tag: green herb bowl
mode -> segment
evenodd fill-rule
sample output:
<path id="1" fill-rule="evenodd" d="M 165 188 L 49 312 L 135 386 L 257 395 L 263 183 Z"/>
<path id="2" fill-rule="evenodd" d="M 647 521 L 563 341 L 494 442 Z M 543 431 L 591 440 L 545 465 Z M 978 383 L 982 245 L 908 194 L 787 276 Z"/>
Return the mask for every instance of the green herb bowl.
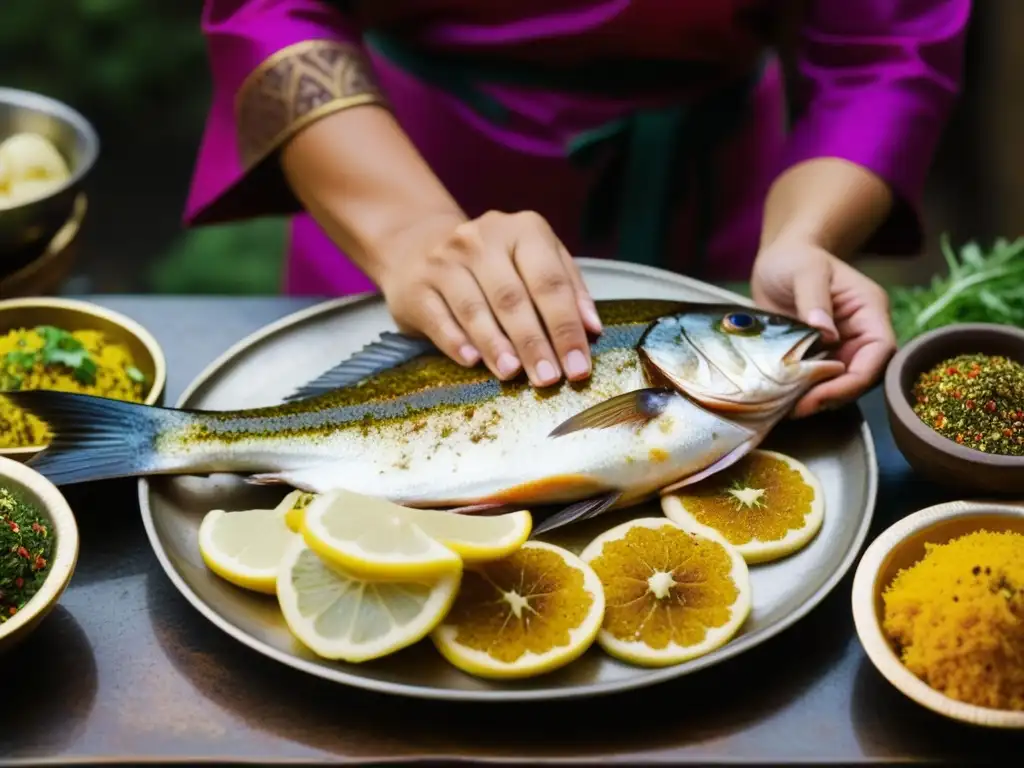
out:
<path id="1" fill-rule="evenodd" d="M 913 411 L 912 389 L 918 376 L 942 361 L 961 354 L 1000 355 L 1024 364 L 1024 329 L 1006 325 L 983 323 L 966 323 L 943 327 L 921 335 L 899 350 L 888 366 L 884 380 L 884 393 L 890 427 L 897 447 L 916 472 L 937 484 L 962 492 L 1024 496 L 1024 457 L 983 452 L 949 439 L 922 421 Z"/>
<path id="2" fill-rule="evenodd" d="M 149 405 L 159 404 L 162 400 L 166 382 L 166 362 L 162 349 L 150 332 L 129 317 L 89 302 L 55 297 L 29 297 L 0 300 L 0 336 L 19 329 L 29 329 L 42 325 L 53 326 L 71 332 L 81 330 L 93 330 L 101 332 L 112 341 L 123 345 L 130 351 L 136 366 L 145 378 L 146 386 L 143 402 Z M 0 448 L 0 456 L 20 461 L 27 461 L 46 447 L 46 445 Z"/>
<path id="3" fill-rule="evenodd" d="M 65 498 L 56 486 L 36 471 L 20 462 L 0 457 L 0 482 L 35 506 L 42 517 L 48 521 L 55 543 L 49 571 L 41 587 L 15 615 L 0 625 L 0 653 L 8 651 L 27 637 L 57 604 L 71 579 L 77 564 L 79 549 L 79 535 L 75 517 Z"/>

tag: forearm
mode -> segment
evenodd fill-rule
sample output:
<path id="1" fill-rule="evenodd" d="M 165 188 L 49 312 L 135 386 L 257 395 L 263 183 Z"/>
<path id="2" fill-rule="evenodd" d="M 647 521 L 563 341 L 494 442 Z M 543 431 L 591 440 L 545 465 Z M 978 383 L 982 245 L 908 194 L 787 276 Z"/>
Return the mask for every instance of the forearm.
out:
<path id="1" fill-rule="evenodd" d="M 831 157 L 821 157 L 804 161 L 789 168 L 776 179 L 766 198 L 760 248 L 791 240 L 812 243 L 841 258 L 848 258 L 863 245 L 886 219 L 893 206 L 893 194 L 890 188 L 879 176 L 854 163 Z"/>
<path id="2" fill-rule="evenodd" d="M 287 181 L 296 195 L 329 236 L 377 283 L 383 259 L 393 253 L 393 245 L 405 229 L 427 217 L 450 219 L 453 224 L 466 218 L 458 205 L 418 152 L 389 111 L 376 105 L 344 110 L 321 119 L 298 133 L 283 147 L 281 162 Z"/>

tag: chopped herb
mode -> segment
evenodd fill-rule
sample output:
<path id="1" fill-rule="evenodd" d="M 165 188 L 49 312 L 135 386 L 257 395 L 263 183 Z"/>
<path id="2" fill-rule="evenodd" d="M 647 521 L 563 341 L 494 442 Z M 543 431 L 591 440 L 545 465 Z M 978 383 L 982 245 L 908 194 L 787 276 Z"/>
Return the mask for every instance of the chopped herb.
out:
<path id="1" fill-rule="evenodd" d="M 68 368 L 75 379 L 85 385 L 95 384 L 98 366 L 81 341 L 68 332 L 52 326 L 40 326 L 34 329 L 43 341 L 43 346 L 35 351 L 10 350 L 4 357 L 0 374 L 0 388 L 7 390 L 19 390 L 24 382 L 25 375 L 31 372 L 37 364 L 50 365 L 61 365 Z M 19 342 L 19 347 L 24 348 L 23 344 Z"/>
<path id="2" fill-rule="evenodd" d="M 61 364 L 71 369 L 76 380 L 83 384 L 89 385 L 94 384 L 98 365 L 90 356 L 83 343 L 69 332 L 52 326 L 39 326 L 35 330 L 44 339 L 44 345 L 41 351 L 41 357 L 44 364 Z"/>
<path id="3" fill-rule="evenodd" d="M 132 380 L 138 383 L 145 383 L 145 376 L 139 369 L 132 365 L 128 365 L 125 370 L 127 376 Z"/>
<path id="4" fill-rule="evenodd" d="M 7 621 L 21 610 L 42 585 L 50 570 L 53 546 L 53 540 L 47 520 L 19 494 L 0 486 L 0 623 Z"/>

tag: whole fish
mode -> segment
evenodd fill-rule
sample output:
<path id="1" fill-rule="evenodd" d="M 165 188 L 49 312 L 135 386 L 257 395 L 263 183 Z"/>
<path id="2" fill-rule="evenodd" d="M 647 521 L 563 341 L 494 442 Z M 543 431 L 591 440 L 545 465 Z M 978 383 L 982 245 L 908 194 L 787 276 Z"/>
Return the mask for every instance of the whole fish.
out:
<path id="1" fill-rule="evenodd" d="M 722 470 L 756 447 L 810 386 L 843 370 L 841 363 L 824 359 L 817 330 L 790 318 L 742 306 L 649 300 L 598 301 L 604 331 L 592 342 L 593 371 L 588 381 L 535 389 L 524 378 L 502 383 L 483 367 L 463 368 L 424 340 L 388 332 L 290 397 L 284 404 L 226 412 L 172 409 L 62 392 L 29 391 L 4 394 L 51 425 L 53 442 L 29 464 L 56 483 L 65 484 L 117 477 L 168 474 L 247 473 L 252 483 L 282 484 L 315 494 L 341 488 L 411 506 L 477 511 L 559 504 L 562 508 L 535 527 L 535 534 L 656 496 Z"/>

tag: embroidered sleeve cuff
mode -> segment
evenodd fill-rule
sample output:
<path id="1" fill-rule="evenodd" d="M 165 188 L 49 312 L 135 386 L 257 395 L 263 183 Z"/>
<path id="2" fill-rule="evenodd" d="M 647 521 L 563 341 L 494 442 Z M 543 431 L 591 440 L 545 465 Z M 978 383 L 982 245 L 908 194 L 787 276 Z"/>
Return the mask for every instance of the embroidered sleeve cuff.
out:
<path id="1" fill-rule="evenodd" d="M 311 40 L 294 44 L 277 52 L 264 61 L 245 81 L 239 91 L 236 103 L 237 146 L 243 168 L 248 172 L 273 153 L 302 128 L 325 116 L 344 109 L 367 104 L 386 104 L 386 100 L 374 81 L 370 63 L 362 51 L 349 43 L 330 40 Z"/>

